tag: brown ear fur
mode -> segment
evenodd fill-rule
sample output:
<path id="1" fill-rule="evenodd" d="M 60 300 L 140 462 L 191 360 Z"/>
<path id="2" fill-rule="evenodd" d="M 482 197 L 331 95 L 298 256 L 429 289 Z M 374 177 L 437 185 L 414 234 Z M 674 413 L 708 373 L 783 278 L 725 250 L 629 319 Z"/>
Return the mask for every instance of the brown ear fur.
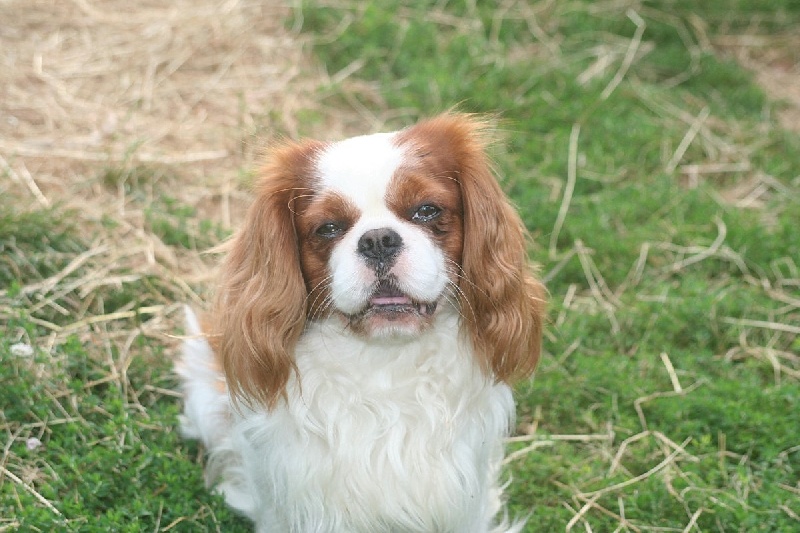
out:
<path id="1" fill-rule="evenodd" d="M 260 402 L 272 408 L 284 393 L 286 385 L 295 366 L 294 347 L 305 326 L 306 289 L 301 272 L 292 210 L 295 198 L 306 193 L 310 181 L 311 167 L 319 145 L 311 142 L 297 144 L 286 144 L 271 151 L 256 183 L 254 201 L 247 214 L 244 224 L 228 245 L 228 252 L 222 267 L 221 278 L 212 313 L 212 345 L 221 359 L 230 391 L 235 398 L 246 403 Z"/>
<path id="2" fill-rule="evenodd" d="M 494 177 L 489 160 L 485 152 L 487 124 L 471 116 L 458 114 L 445 114 L 410 128 L 415 136 L 420 135 L 431 154 L 450 159 L 447 164 L 460 184 L 462 194 L 464 234 L 462 267 L 463 278 L 460 283 L 462 315 L 468 334 L 479 355 L 484 357 L 484 365 L 498 380 L 509 381 L 527 376 L 535 369 L 540 355 L 545 298 L 545 290 L 530 272 L 526 249 L 526 230 L 517 212 L 511 205 Z"/>

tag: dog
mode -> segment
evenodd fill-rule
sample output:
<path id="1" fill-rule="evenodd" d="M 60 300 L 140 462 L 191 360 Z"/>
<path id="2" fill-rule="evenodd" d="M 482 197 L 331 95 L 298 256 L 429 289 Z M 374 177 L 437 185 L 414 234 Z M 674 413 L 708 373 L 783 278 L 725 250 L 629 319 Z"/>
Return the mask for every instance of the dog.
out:
<path id="1" fill-rule="evenodd" d="M 337 533 L 421 532 L 476 533 L 520 530 L 524 523 L 509 521 L 498 480 L 505 440 L 516 416 L 511 385 L 534 372 L 540 353 L 545 291 L 528 267 L 525 226 L 497 183 L 486 151 L 491 135 L 485 119 L 451 111 L 398 131 L 360 136 L 336 142 L 285 141 L 270 149 L 254 187 L 254 200 L 239 231 L 229 241 L 212 310 L 201 320 L 187 309 L 187 335 L 177 367 L 186 401 L 181 423 L 183 436 L 201 441 L 208 453 L 206 480 L 224 495 L 228 505 L 252 520 L 258 532 Z"/>

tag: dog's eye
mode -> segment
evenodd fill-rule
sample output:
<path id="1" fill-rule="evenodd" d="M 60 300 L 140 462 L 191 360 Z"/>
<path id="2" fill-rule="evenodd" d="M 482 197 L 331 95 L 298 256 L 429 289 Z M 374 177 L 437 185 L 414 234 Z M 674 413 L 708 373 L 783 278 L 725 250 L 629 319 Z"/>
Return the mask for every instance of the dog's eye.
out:
<path id="1" fill-rule="evenodd" d="M 430 222 L 436 218 L 442 213 L 441 209 L 434 205 L 429 204 L 425 204 L 417 208 L 417 209 L 412 215 L 411 219 L 415 222 L 422 223 Z"/>
<path id="2" fill-rule="evenodd" d="M 315 231 L 316 235 L 317 235 L 323 238 L 330 239 L 334 238 L 338 236 L 344 232 L 344 227 L 342 224 L 334 222 L 326 222 L 318 227 Z"/>

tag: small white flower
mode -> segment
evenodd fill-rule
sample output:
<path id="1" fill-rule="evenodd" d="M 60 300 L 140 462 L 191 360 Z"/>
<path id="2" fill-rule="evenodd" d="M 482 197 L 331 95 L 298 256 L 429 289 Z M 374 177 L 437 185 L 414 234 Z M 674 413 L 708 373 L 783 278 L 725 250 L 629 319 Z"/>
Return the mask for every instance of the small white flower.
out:
<path id="1" fill-rule="evenodd" d="M 39 439 L 35 437 L 31 437 L 26 440 L 26 446 L 29 451 L 33 451 L 39 448 L 42 444 L 42 443 Z"/>
<path id="2" fill-rule="evenodd" d="M 10 347 L 10 351 L 12 355 L 19 357 L 31 357 L 34 353 L 33 347 L 25 343 L 16 343 Z"/>

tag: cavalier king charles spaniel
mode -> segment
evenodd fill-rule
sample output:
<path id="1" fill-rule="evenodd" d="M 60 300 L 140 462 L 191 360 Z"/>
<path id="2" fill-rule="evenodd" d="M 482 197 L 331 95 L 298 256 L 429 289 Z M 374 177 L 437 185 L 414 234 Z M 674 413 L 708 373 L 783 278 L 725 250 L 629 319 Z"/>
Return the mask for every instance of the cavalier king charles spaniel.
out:
<path id="1" fill-rule="evenodd" d="M 396 132 L 368 135 L 330 143 L 313 141 L 285 142 L 270 151 L 255 184 L 255 198 L 242 227 L 229 242 L 213 309 L 201 320 L 187 309 L 187 336 L 177 368 L 185 395 L 182 434 L 201 441 L 209 455 L 206 467 L 207 482 L 221 492 L 231 507 L 253 520 L 258 532 L 333 533 L 425 532 L 471 533 L 521 530 L 522 522 L 508 523 L 498 479 L 505 438 L 512 428 L 515 412 L 511 383 L 532 373 L 539 358 L 545 290 L 528 270 L 524 226 L 495 179 L 486 152 L 487 124 L 473 116 L 448 113 Z"/>

